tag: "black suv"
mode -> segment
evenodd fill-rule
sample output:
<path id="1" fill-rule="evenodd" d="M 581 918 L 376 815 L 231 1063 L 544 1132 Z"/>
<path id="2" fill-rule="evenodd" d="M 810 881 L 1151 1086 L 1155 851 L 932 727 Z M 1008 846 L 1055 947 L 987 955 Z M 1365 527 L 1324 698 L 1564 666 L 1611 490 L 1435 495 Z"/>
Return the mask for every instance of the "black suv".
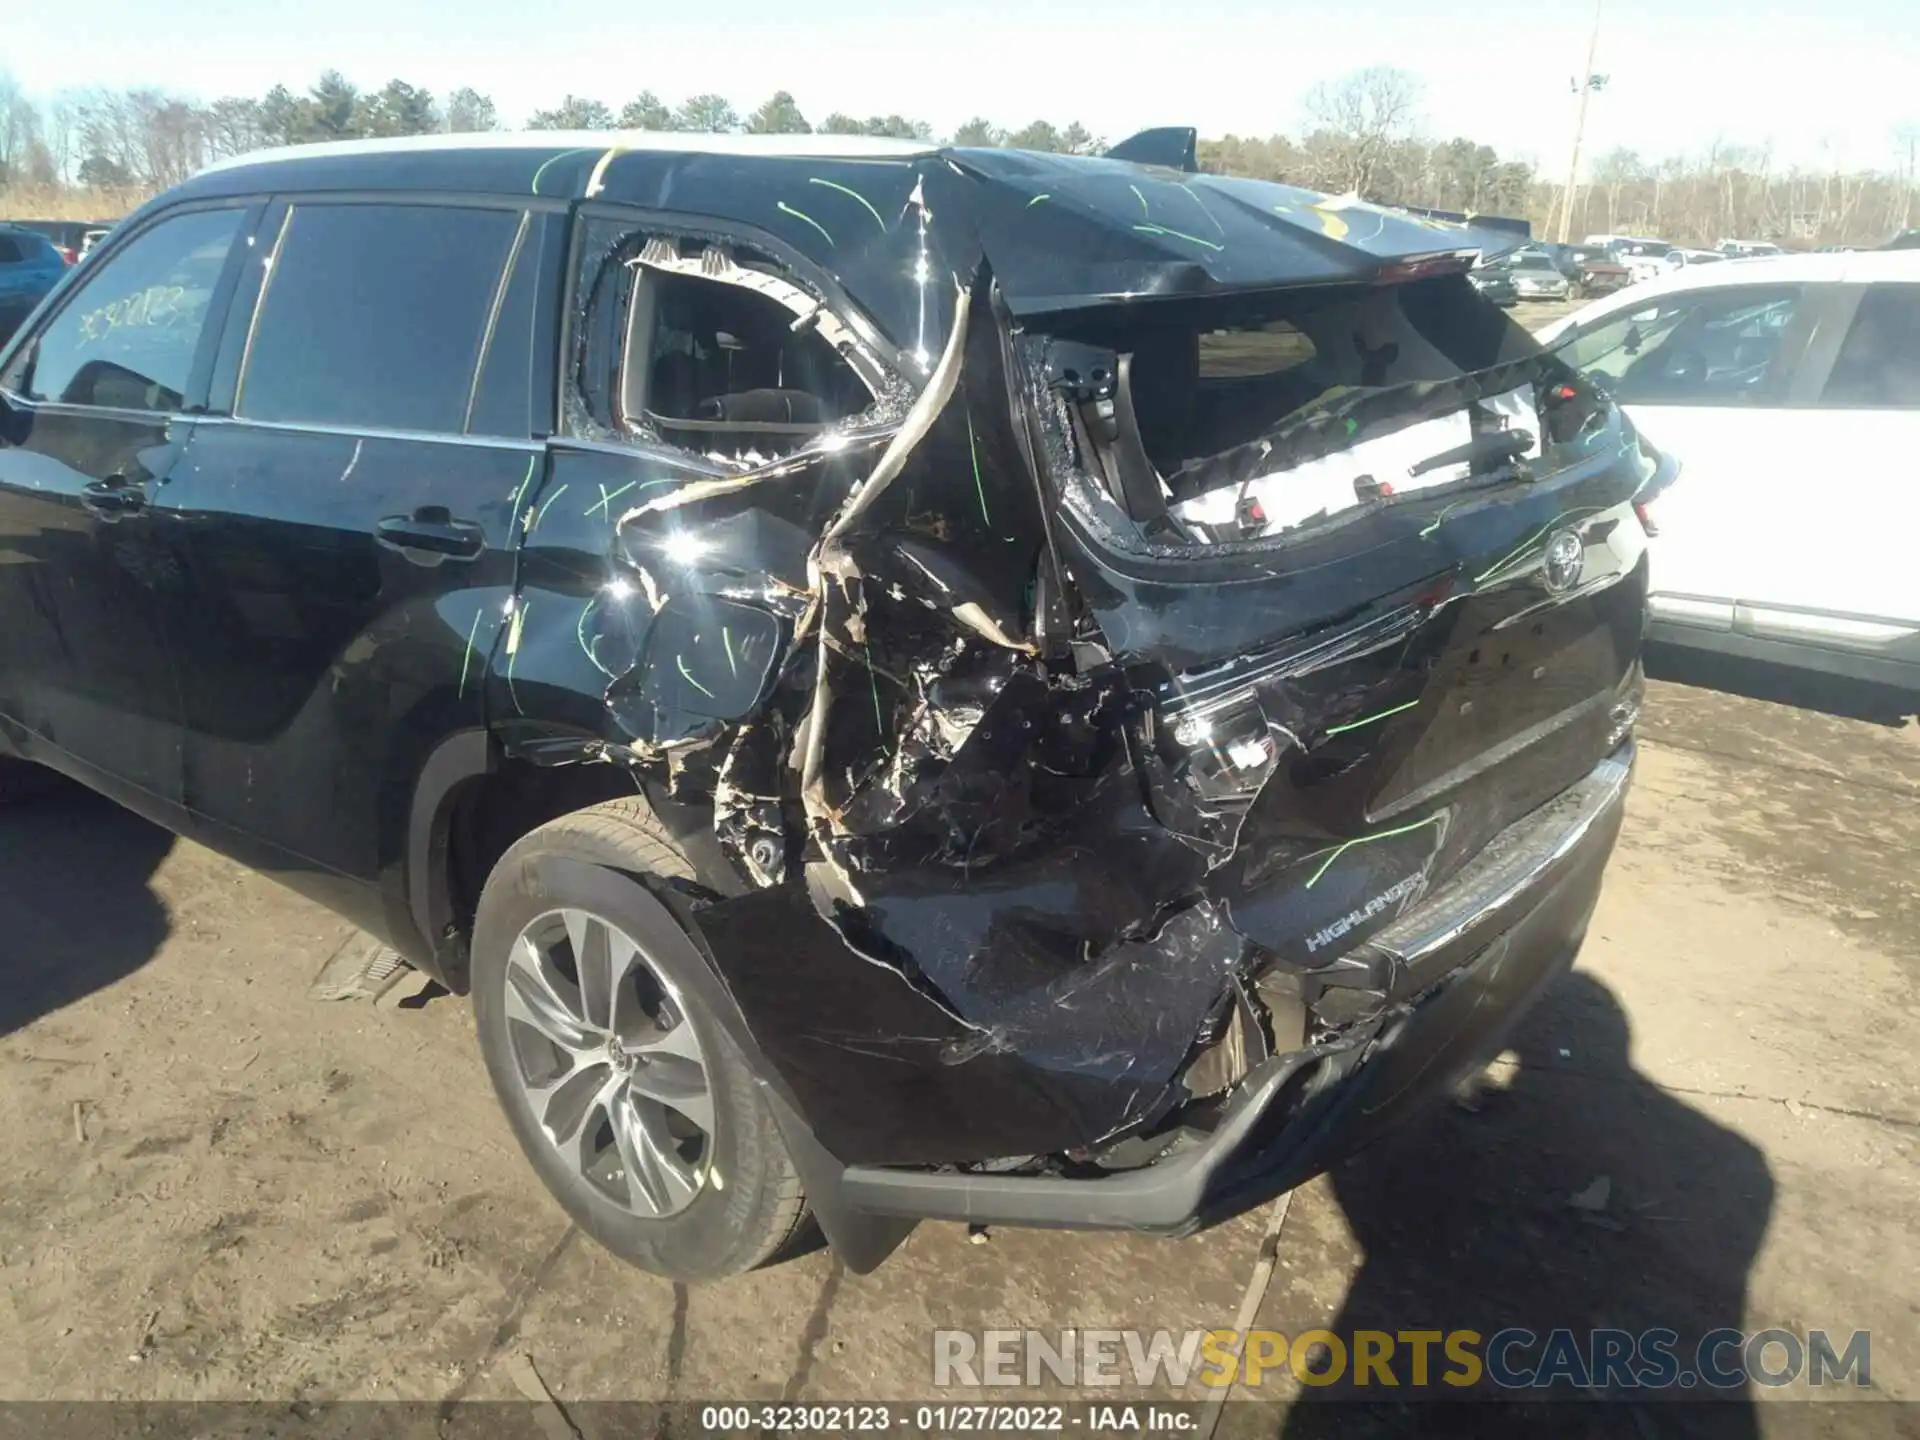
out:
<path id="1" fill-rule="evenodd" d="M 0 355 L 0 763 L 56 770 L 349 916 L 473 1004 L 484 1058 L 518 1141 L 563 1206 L 611 1250 L 665 1275 L 714 1277 L 777 1253 L 811 1213 L 851 1267 L 875 1266 L 917 1218 L 1192 1232 L 1299 1183 L 1479 1062 L 1578 948 L 1619 823 L 1638 703 L 1646 538 L 1631 502 L 1660 468 L 1612 404 L 1474 293 L 1465 273 L 1488 236 L 1291 188 L 1191 173 L 1191 134 L 1152 132 L 1099 159 L 816 137 L 473 136 L 311 147 L 216 166 L 130 216 Z"/>

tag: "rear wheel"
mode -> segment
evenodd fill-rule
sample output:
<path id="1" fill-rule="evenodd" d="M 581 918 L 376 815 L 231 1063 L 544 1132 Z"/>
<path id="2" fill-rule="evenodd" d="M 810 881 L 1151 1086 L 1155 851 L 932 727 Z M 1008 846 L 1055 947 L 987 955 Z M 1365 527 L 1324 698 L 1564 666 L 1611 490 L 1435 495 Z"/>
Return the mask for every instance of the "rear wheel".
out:
<path id="1" fill-rule="evenodd" d="M 692 873 L 641 802 L 621 800 L 565 816 L 533 831 L 508 850 L 487 880 L 476 918 L 472 956 L 473 999 L 478 1037 L 492 1082 L 520 1145 L 545 1184 L 580 1226 L 625 1260 L 656 1273 L 687 1281 L 716 1278 L 757 1266 L 789 1244 L 806 1221 L 805 1195 L 738 1045 L 699 999 L 697 951 L 636 877 L 685 878 Z"/>

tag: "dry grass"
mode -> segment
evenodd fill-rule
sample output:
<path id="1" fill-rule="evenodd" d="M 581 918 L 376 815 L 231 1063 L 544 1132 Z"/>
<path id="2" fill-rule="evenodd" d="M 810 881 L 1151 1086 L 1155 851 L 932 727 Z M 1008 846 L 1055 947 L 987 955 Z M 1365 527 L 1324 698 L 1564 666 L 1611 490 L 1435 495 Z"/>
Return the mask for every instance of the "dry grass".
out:
<path id="1" fill-rule="evenodd" d="M 69 220 L 81 221 L 118 219 L 147 198 L 145 192 L 92 190 L 19 186 L 0 186 L 0 219 Z"/>

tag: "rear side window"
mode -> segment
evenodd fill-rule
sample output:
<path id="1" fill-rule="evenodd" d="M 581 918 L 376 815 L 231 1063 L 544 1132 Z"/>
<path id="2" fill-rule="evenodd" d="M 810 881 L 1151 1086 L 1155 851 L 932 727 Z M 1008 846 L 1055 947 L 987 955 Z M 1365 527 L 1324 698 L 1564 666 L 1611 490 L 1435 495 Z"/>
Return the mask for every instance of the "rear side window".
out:
<path id="1" fill-rule="evenodd" d="M 1215 330 L 1199 335 L 1199 380 L 1226 379 L 1276 375 L 1311 362 L 1316 357 L 1313 341 L 1289 320 L 1274 320 L 1252 328 Z"/>
<path id="2" fill-rule="evenodd" d="M 621 370 L 620 414 L 628 428 L 657 434 L 668 443 L 715 458 L 749 463 L 791 452 L 833 424 L 865 411 L 875 397 L 843 352 L 849 342 L 838 319 L 815 297 L 763 256 L 656 236 L 637 256 Z"/>
<path id="3" fill-rule="evenodd" d="M 1563 359 L 1575 369 L 1606 386 L 1620 402 L 1640 404 L 1729 405 L 1752 403 L 1769 392 L 1771 380 L 1801 306 L 1800 287 L 1740 286 L 1679 293 L 1639 306 L 1629 306 L 1569 336 L 1559 347 Z"/>
<path id="4" fill-rule="evenodd" d="M 462 433 L 480 354 L 521 217 L 518 212 L 421 205 L 298 205 L 287 214 L 248 340 L 235 411 L 244 418 L 283 423 Z"/>
<path id="5" fill-rule="evenodd" d="M 26 256 L 20 243 L 15 237 L 0 234 L 0 264 L 16 264 L 25 260 Z"/>
<path id="6" fill-rule="evenodd" d="M 1872 286 L 1865 292 L 1820 398 L 1822 406 L 1857 408 L 1920 408 L 1920 284 L 1884 284 Z"/>
<path id="7" fill-rule="evenodd" d="M 158 222 L 88 272 L 83 284 L 37 338 L 31 351 L 24 391 L 35 400 L 169 413 L 181 408 L 206 325 L 209 305 L 245 212 L 231 209 L 181 213 Z"/>

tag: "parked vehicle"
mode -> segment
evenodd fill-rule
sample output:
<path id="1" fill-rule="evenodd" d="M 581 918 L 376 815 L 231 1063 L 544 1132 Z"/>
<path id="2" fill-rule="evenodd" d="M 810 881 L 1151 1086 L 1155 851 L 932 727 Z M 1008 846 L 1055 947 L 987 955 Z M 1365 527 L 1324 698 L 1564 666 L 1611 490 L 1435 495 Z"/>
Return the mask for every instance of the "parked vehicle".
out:
<path id="1" fill-rule="evenodd" d="M 1571 295 L 1571 285 L 1548 254 L 1538 251 L 1515 254 L 1506 265 L 1519 298 L 1523 300 L 1565 300 Z"/>
<path id="2" fill-rule="evenodd" d="M 1920 690 L 1920 587 L 1914 583 L 1909 543 L 1920 509 L 1904 460 L 1920 449 L 1920 253 L 1858 252 L 1752 259 L 1725 268 L 1688 269 L 1582 310 L 1541 333 L 1570 365 L 1609 389 L 1655 445 L 1678 455 L 1685 477 L 1655 505 L 1651 636 L 1674 644 Z"/>
<path id="3" fill-rule="evenodd" d="M 1717 251 L 1676 247 L 1663 258 L 1669 269 L 1677 269 L 1687 265 L 1709 264 L 1723 261 L 1730 257 Z"/>
<path id="4" fill-rule="evenodd" d="M 62 278 L 67 264 L 52 242 L 37 232 L 7 223 L 0 223 L 0 344 L 5 341 Z"/>
<path id="5" fill-rule="evenodd" d="M 1569 258 L 1577 272 L 1573 279 L 1576 294 L 1585 299 L 1614 292 L 1632 283 L 1632 277 L 1626 266 L 1614 259 L 1611 252 L 1603 247 L 1583 245 L 1568 247 Z"/>
<path id="6" fill-rule="evenodd" d="M 1733 239 L 1722 239 L 1717 247 L 1719 253 L 1726 258 L 1755 258 L 1780 255 L 1787 253 L 1780 246 L 1771 242 Z"/>
<path id="7" fill-rule="evenodd" d="M 1469 273 L 1469 281 L 1483 298 L 1502 308 L 1510 308 L 1518 303 L 1520 295 L 1512 269 L 1504 264 L 1496 262 L 1475 267 Z"/>
<path id="8" fill-rule="evenodd" d="M 86 248 L 86 236 L 104 222 L 59 220 L 8 220 L 0 223 L 14 228 L 28 230 L 50 240 L 66 265 L 76 263 Z"/>
<path id="9" fill-rule="evenodd" d="M 472 1003 L 486 1070 L 532 1167 L 584 1230 L 633 1263 L 687 1279 L 730 1273 L 780 1253 L 810 1208 L 849 1267 L 875 1266 L 918 1218 L 1189 1233 L 1296 1185 L 1480 1064 L 1578 948 L 1619 823 L 1639 702 L 1646 538 L 1631 503 L 1661 472 L 1610 400 L 1479 298 L 1464 273 L 1481 240 L 1306 190 L 1172 170 L 1151 136 L 1124 147 L 1151 164 L 851 138 L 538 133 L 310 145 L 220 164 L 127 219 L 0 360 L 0 731 L 17 757 L 50 766 L 335 908 Z"/>

